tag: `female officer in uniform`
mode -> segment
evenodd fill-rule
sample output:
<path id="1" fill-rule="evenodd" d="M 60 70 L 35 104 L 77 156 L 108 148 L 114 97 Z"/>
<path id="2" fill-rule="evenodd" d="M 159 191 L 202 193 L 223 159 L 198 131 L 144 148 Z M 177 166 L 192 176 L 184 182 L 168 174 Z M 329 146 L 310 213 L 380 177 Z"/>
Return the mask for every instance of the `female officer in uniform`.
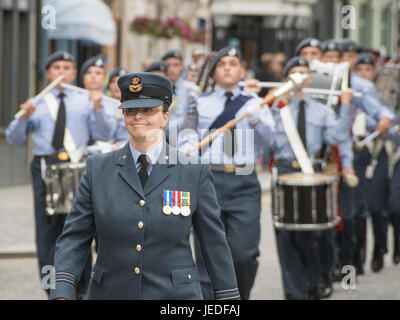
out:
<path id="1" fill-rule="evenodd" d="M 240 299 L 231 255 L 225 235 L 210 168 L 205 165 L 190 164 L 184 165 L 176 162 L 182 156 L 165 142 L 163 130 L 169 119 L 168 108 L 172 99 L 172 84 L 167 78 L 151 73 L 124 74 L 118 81 L 125 122 L 131 140 L 120 150 L 89 158 L 86 170 L 62 234 L 57 242 L 55 255 L 56 285 L 49 298 L 55 299 L 60 298 L 75 299 L 76 285 L 81 273 L 95 232 L 99 243 L 97 260 L 92 272 L 88 293 L 88 299 L 201 299 L 201 291 L 197 268 L 193 259 L 189 239 L 192 226 L 198 236 L 206 266 L 211 278 L 216 299 Z"/>

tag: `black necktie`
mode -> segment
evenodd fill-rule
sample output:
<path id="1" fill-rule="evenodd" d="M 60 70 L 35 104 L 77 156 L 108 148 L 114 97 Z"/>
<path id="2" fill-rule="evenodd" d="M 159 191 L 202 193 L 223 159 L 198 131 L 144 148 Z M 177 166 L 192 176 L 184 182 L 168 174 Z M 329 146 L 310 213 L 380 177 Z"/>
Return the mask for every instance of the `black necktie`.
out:
<path id="1" fill-rule="evenodd" d="M 232 158 L 236 151 L 235 148 L 235 140 L 234 131 L 235 127 L 233 127 L 230 129 L 231 137 L 231 141 L 229 144 L 229 139 L 227 134 L 224 137 L 224 153 L 228 156 Z M 225 93 L 226 99 L 224 107 L 224 111 L 225 110 L 230 102 L 233 95 L 233 93 L 228 91 L 228 92 Z M 228 133 L 228 131 L 226 131 L 224 132 Z"/>
<path id="2" fill-rule="evenodd" d="M 147 170 L 148 164 L 147 159 L 145 154 L 141 154 L 138 159 L 138 162 L 140 162 L 142 166 L 138 174 L 141 182 L 142 187 L 144 188 L 145 185 L 148 178 L 148 174 Z"/>
<path id="3" fill-rule="evenodd" d="M 299 109 L 297 126 L 299 134 L 303 143 L 305 148 L 307 149 L 306 130 L 305 111 L 305 102 L 304 100 L 300 100 L 299 105 Z"/>
<path id="4" fill-rule="evenodd" d="M 66 114 L 64 101 L 63 99 L 65 95 L 62 91 L 58 97 L 60 98 L 60 102 L 56 121 L 54 133 L 52 143 L 52 145 L 56 151 L 58 151 L 63 148 L 63 144 L 65 131 L 66 121 Z"/>

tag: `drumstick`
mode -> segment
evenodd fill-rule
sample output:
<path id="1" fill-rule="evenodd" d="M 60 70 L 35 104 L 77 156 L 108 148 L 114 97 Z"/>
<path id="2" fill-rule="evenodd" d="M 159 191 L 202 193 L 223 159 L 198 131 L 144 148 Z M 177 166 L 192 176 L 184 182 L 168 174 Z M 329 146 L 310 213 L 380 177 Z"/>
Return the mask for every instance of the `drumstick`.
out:
<path id="1" fill-rule="evenodd" d="M 290 79 L 280 87 L 266 95 L 266 96 L 260 104 L 259 106 L 262 107 L 267 104 L 268 105 L 274 102 L 275 99 L 286 94 L 290 91 L 296 87 L 302 85 L 309 75 L 296 74 L 292 74 Z M 204 145 L 210 143 L 218 136 L 225 131 L 232 128 L 239 122 L 248 116 L 248 112 L 245 112 L 241 117 L 232 119 L 223 126 L 219 128 L 212 133 L 208 135 L 204 138 L 193 148 L 185 152 L 188 154 L 194 151 L 200 149 Z"/>
<path id="2" fill-rule="evenodd" d="M 377 137 L 381 135 L 381 133 L 377 130 L 365 138 L 361 141 L 360 142 L 356 142 L 355 144 L 358 149 L 362 149 L 364 146 Z M 400 125 L 397 125 L 392 128 L 394 132 L 400 129 Z"/>
<path id="3" fill-rule="evenodd" d="M 90 95 L 90 91 L 86 89 L 75 86 L 70 84 L 62 83 L 61 86 L 67 89 L 70 89 L 75 91 L 78 92 Z M 105 96 L 107 95 L 102 95 L 102 99 L 116 104 L 120 104 L 120 101 L 117 99 L 111 97 Z"/>
<path id="4" fill-rule="evenodd" d="M 34 97 L 30 99 L 32 103 L 33 104 L 37 103 L 43 96 L 47 94 L 56 86 L 63 80 L 64 76 L 65 75 L 61 75 L 58 77 L 53 81 L 39 93 L 39 94 Z M 15 119 L 17 119 L 21 117 L 25 112 L 25 110 L 19 110 L 15 115 Z"/>

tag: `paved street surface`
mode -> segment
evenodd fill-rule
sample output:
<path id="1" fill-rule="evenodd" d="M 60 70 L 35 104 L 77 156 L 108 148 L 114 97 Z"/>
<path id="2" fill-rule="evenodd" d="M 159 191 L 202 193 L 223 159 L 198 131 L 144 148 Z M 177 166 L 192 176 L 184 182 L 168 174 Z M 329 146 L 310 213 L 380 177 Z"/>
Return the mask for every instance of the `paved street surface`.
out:
<path id="1" fill-rule="evenodd" d="M 0 300 L 29 299 L 41 300 L 47 298 L 40 287 L 39 272 L 36 258 L 33 257 L 35 248 L 34 243 L 33 210 L 32 187 L 29 185 L 9 188 L 0 188 Z M 262 223 L 259 265 L 256 281 L 250 299 L 265 300 L 283 298 L 280 270 L 275 241 L 270 210 L 269 183 L 269 175 L 263 171 L 259 176 L 261 181 L 263 190 L 261 223 Z M 379 299 L 400 300 L 400 265 L 394 266 L 391 261 L 391 252 L 386 255 L 385 268 L 378 274 L 371 272 L 369 264 L 371 251 L 371 235 L 369 234 L 369 245 L 368 262 L 365 266 L 365 275 L 357 278 L 356 289 L 343 289 L 340 283 L 335 283 L 334 293 L 330 299 L 352 300 L 369 299 Z M 391 229 L 389 229 L 389 235 L 388 243 L 391 244 Z"/>

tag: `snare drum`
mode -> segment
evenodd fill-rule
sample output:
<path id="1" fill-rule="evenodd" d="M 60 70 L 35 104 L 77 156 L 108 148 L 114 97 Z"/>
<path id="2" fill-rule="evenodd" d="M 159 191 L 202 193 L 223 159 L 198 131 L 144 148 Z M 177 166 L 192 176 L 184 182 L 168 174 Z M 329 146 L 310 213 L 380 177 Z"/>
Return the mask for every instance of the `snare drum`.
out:
<path id="1" fill-rule="evenodd" d="M 318 173 L 312 174 L 292 173 L 279 176 L 272 187 L 273 219 L 274 224 L 277 229 L 299 231 L 322 230 L 333 228 L 339 223 L 340 219 L 337 210 L 337 195 L 338 177 Z"/>
<path id="2" fill-rule="evenodd" d="M 46 211 L 47 215 L 62 214 L 68 214 L 72 206 L 72 203 L 76 192 L 79 186 L 81 177 L 86 168 L 86 162 L 72 163 L 67 163 L 62 163 L 47 165 L 44 182 L 45 182 L 46 195 L 45 199 L 46 205 Z"/>

